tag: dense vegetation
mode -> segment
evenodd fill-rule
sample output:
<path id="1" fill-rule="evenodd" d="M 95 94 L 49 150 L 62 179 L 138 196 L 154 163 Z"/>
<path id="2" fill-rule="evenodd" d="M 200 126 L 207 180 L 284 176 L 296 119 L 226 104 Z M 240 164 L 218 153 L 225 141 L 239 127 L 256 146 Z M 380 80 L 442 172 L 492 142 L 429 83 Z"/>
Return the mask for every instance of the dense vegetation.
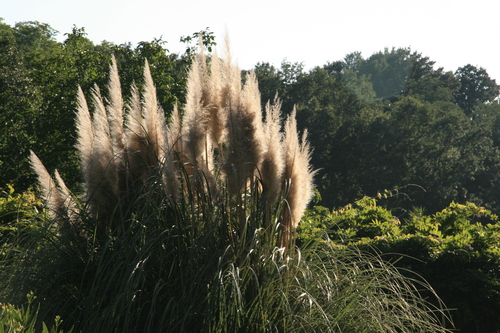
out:
<path id="1" fill-rule="evenodd" d="M 260 90 L 262 106 L 280 96 L 283 111 L 290 114 L 296 105 L 297 127 L 302 131 L 308 127 L 317 192 L 315 207 L 308 211 L 299 229 L 298 250 L 305 259 L 284 256 L 275 245 L 283 243 L 283 235 L 276 244 L 258 232 L 260 207 L 248 214 L 255 220 L 255 232 L 239 250 L 224 252 L 231 243 L 220 243 L 203 234 L 217 219 L 227 219 L 230 226 L 232 213 L 222 216 L 210 197 L 198 196 L 207 212 L 214 210 L 209 222 L 181 215 L 191 201 L 168 208 L 159 193 L 149 193 L 147 204 L 135 197 L 143 209 L 134 213 L 124 233 L 94 234 L 91 216 L 84 216 L 78 240 L 62 237 L 31 188 L 37 180 L 30 168 L 29 150 L 36 151 L 49 171 L 57 168 L 71 191 L 80 194 L 82 166 L 78 162 L 75 116 L 78 84 L 85 94 L 108 96 L 108 67 L 115 55 L 125 101 L 133 99 L 133 83 L 144 93 L 143 63 L 147 58 L 165 117 L 171 120 L 175 103 L 186 104 L 187 74 L 195 52 L 194 43 L 200 35 L 208 53 L 215 44 L 213 36 L 208 30 L 181 38 L 187 45 L 185 54 L 170 54 L 161 38 L 133 45 L 104 42 L 96 45 L 86 38 L 84 29 L 75 27 L 62 44 L 54 40 L 55 32 L 49 25 L 36 22 L 21 22 L 12 27 L 0 22 L 0 187 L 5 190 L 0 202 L 2 265 L 27 278 L 16 284 L 16 296 L 4 291 L 0 300 L 23 304 L 27 292 L 34 290 L 39 300 L 55 294 L 55 301 L 39 308 L 43 322 L 50 323 L 61 314 L 65 331 L 84 324 L 114 330 L 150 327 L 169 321 L 150 311 L 153 306 L 163 306 L 162 315 L 176 318 L 176 329 L 217 327 L 223 318 L 235 318 L 224 330 L 252 330 L 252 318 L 266 318 L 270 329 L 298 328 L 324 330 L 332 326 L 347 331 L 382 331 L 374 327 L 374 312 L 387 320 L 375 323 L 387 329 L 425 322 L 437 330 L 436 323 L 416 310 L 442 304 L 419 276 L 427 280 L 449 307 L 458 309 L 452 313 L 456 326 L 464 332 L 499 332 L 500 324 L 493 314 L 500 308 L 498 259 L 499 233 L 496 214 L 500 213 L 500 153 L 500 123 L 499 87 L 484 69 L 467 64 L 451 73 L 435 67 L 433 61 L 409 49 L 386 49 L 365 59 L 356 51 L 343 59 L 305 72 L 302 65 L 283 62 L 279 69 L 262 62 L 254 67 Z M 160 296 L 173 272 L 179 272 L 176 284 L 195 286 L 170 292 L 172 299 L 189 294 L 185 303 L 170 303 Z M 6 305 L 0 314 L 15 323 L 34 325 L 32 312 Z M 427 297 L 431 305 L 414 302 L 408 314 L 394 312 L 395 305 L 413 298 L 413 290 Z M 120 299 L 98 298 L 109 291 L 106 287 L 136 301 L 128 308 L 119 307 Z M 327 286 L 321 278 L 332 274 L 339 278 L 327 303 L 321 296 Z M 173 234 L 161 232 L 169 227 L 158 216 L 173 218 L 187 227 Z M 206 280 L 221 276 L 214 294 L 205 294 Z M 185 267 L 159 250 L 170 244 Z M 274 306 L 288 311 L 268 312 L 262 300 L 270 295 Z M 213 228 L 215 240 L 231 237 L 227 230 Z M 63 267 L 65 273 L 47 287 L 43 283 Z M 258 192 L 250 192 L 248 210 L 260 199 Z M 111 313 L 109 322 L 92 318 L 93 314 Z M 142 322 L 135 322 L 131 313 L 146 313 Z M 150 304 L 136 291 L 141 290 L 156 301 Z M 118 286 L 116 275 L 130 277 Z M 198 273 L 200 262 L 206 263 L 206 269 Z M 53 330 L 59 330 L 60 319 L 56 319 Z M 254 293 L 255 286 L 260 284 L 262 293 Z M 136 244 L 132 252 L 123 245 Z M 88 102 L 94 108 L 98 97 Z M 96 94 L 95 83 L 103 90 Z M 134 264 L 122 265 L 125 258 Z M 207 310 L 213 317 L 207 322 Z M 305 299 L 311 306 L 307 313 Z M 406 315 L 414 321 L 401 320 Z M 375 307 L 385 302 L 387 307 Z"/>

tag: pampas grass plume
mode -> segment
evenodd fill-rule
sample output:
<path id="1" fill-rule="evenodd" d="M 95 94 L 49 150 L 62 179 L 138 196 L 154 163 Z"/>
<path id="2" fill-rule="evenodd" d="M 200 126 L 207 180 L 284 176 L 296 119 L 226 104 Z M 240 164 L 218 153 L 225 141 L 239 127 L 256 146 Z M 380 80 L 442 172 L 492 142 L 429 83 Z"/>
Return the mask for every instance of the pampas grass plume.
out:
<path id="1" fill-rule="evenodd" d="M 81 167 L 83 171 L 83 175 L 86 176 L 90 174 L 89 170 L 91 166 L 93 147 L 94 133 L 92 121 L 85 96 L 80 86 L 78 88 L 77 103 L 78 105 L 76 115 L 77 141 L 76 146 L 79 152 Z M 85 182 L 89 182 L 89 179 L 84 179 Z"/>
<path id="2" fill-rule="evenodd" d="M 119 189 L 117 160 L 115 158 L 110 128 L 105 106 L 100 91 L 96 85 L 92 91 L 92 98 L 95 110 L 93 116 L 93 121 L 94 139 L 92 145 L 93 149 L 90 167 L 86 171 L 87 187 L 88 185 L 87 198 L 94 209 L 100 209 L 101 215 L 106 215 L 108 210 L 117 203 Z"/>
<path id="3" fill-rule="evenodd" d="M 210 144 L 207 140 L 208 113 L 205 107 L 204 85 L 206 81 L 203 69 L 206 66 L 201 62 L 205 59 L 201 57 L 196 57 L 188 74 L 187 92 L 186 99 L 186 104 L 184 108 L 184 112 L 182 133 L 182 137 L 184 141 L 183 145 L 186 150 L 186 156 L 192 165 L 196 167 L 200 164 L 207 160 L 207 150 Z"/>
<path id="4" fill-rule="evenodd" d="M 305 132 L 300 143 L 297 130 L 296 117 L 296 109 L 294 108 L 293 112 L 289 115 L 285 123 L 284 150 L 285 148 L 285 165 L 284 174 L 285 180 L 288 184 L 287 200 L 290 212 L 291 226 L 296 228 L 313 194 L 313 178 L 315 173 L 309 164 L 311 155 L 310 148 L 306 140 L 307 132 Z"/>
<path id="5" fill-rule="evenodd" d="M 32 170 L 34 170 L 38 177 L 38 181 L 40 185 L 42 193 L 42 197 L 45 202 L 51 218 L 59 223 L 60 227 L 63 227 L 64 221 L 63 217 L 64 211 L 64 201 L 54 181 L 39 158 L 34 152 L 30 150 L 30 156 L 29 158 Z"/>
<path id="6" fill-rule="evenodd" d="M 247 180 L 252 178 L 257 168 L 259 168 L 262 161 L 263 151 L 263 146 L 262 142 L 263 138 L 262 115 L 260 105 L 260 96 L 256 79 L 255 74 L 251 73 L 247 77 L 246 83 L 241 92 L 233 88 L 229 96 L 230 100 L 229 104 L 227 125 L 228 129 L 228 153 L 225 167 L 229 181 L 229 190 L 232 195 L 236 195 L 241 191 Z"/>
<path id="7" fill-rule="evenodd" d="M 144 124 L 143 124 L 145 133 L 147 136 L 150 146 L 148 149 L 152 156 L 147 159 L 153 163 L 157 161 L 162 161 L 164 153 L 164 148 L 166 144 L 165 121 L 164 113 L 161 107 L 159 106 L 157 98 L 156 91 L 147 60 L 146 59 L 144 69 L 144 76 L 145 86 L 143 96 L 143 108 Z"/>
<path id="8" fill-rule="evenodd" d="M 225 91 L 228 91 L 223 86 L 223 80 L 221 66 L 221 62 L 215 51 L 211 63 L 208 91 L 208 95 L 209 99 L 207 103 L 206 102 L 209 115 L 209 129 L 212 139 L 216 145 L 220 145 L 225 140 L 226 130 L 226 120 L 227 116 L 226 111 L 226 97 Z"/>
<path id="9" fill-rule="evenodd" d="M 124 135 L 123 112 L 123 102 L 119 77 L 116 59 L 112 55 L 112 62 L 110 66 L 110 75 L 108 87 L 109 103 L 107 108 L 112 140 L 113 138 L 114 151 L 123 151 L 124 147 Z"/>
<path id="10" fill-rule="evenodd" d="M 276 97 L 274 104 L 266 103 L 266 119 L 264 125 L 264 150 L 262 164 L 260 171 L 262 176 L 262 180 L 264 188 L 267 192 L 267 200 L 269 201 L 268 205 L 274 205 L 278 199 L 282 186 L 283 180 L 284 164 L 282 143 L 283 135 L 281 132 L 281 122 L 280 115 L 281 103 Z"/>

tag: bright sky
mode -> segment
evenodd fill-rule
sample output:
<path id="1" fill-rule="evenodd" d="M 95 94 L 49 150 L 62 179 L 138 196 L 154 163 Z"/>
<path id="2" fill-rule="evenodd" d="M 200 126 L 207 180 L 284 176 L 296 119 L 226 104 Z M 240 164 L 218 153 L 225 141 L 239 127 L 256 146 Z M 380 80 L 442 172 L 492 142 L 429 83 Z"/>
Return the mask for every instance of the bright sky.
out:
<path id="1" fill-rule="evenodd" d="M 500 84 L 500 47 L 499 43 L 500 23 L 500 0 L 421 0 L 417 1 L 401 0 L 345 0 L 341 1 L 309 0 L 248 0 L 244 2 L 235 0 L 64 0 L 1 0 L 0 15 L 11 26 L 18 22 L 36 20 L 48 24 L 60 32 L 57 40 L 64 41 L 63 34 L 70 32 L 73 26 L 84 27 L 90 39 L 97 43 L 106 40 L 118 44 L 129 42 L 150 41 L 161 36 L 168 42 L 166 47 L 172 52 L 181 52 L 185 47 L 179 43 L 179 38 L 209 27 L 215 34 L 221 47 L 225 30 L 229 32 L 233 55 L 242 69 L 251 69 L 258 61 L 266 61 L 278 66 L 284 58 L 292 62 L 303 62 L 307 69 L 342 59 L 346 54 L 360 50 L 365 58 L 387 47 L 410 47 L 435 61 L 437 66 L 453 71 L 467 64 L 485 68 L 491 77 Z"/>

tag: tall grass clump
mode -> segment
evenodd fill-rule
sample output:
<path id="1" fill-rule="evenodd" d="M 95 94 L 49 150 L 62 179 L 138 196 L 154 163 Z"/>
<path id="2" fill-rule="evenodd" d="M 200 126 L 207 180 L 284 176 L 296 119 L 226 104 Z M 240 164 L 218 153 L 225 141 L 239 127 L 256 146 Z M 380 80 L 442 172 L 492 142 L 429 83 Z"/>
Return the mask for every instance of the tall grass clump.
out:
<path id="1" fill-rule="evenodd" d="M 86 332 L 430 332 L 444 332 L 441 322 L 443 311 L 431 307 L 419 295 L 419 291 L 392 267 L 375 257 L 356 254 L 338 254 L 327 246 L 298 249 L 295 244 L 295 230 L 312 195 L 314 172 L 309 162 L 311 152 L 306 133 L 298 134 L 294 111 L 282 119 L 280 102 L 268 103 L 262 113 L 256 76 L 250 73 L 242 82 L 239 69 L 233 65 L 228 51 L 225 60 L 214 55 L 209 59 L 202 53 L 195 58 L 188 76 L 186 104 L 174 110 L 168 123 L 157 101 L 155 88 L 146 62 L 142 89 L 133 86 L 130 99 L 123 103 L 116 61 L 112 61 L 107 98 L 103 98 L 98 87 L 94 88 L 89 102 L 79 88 L 76 119 L 80 164 L 83 176 L 83 195 L 73 195 L 56 172 L 54 180 L 34 152 L 31 157 L 52 222 L 41 232 L 44 236 L 31 238 L 28 252 L 5 275 L 9 289 L 4 296 L 14 302 L 31 289 L 40 299 L 42 319 L 59 315 L 69 327 Z"/>

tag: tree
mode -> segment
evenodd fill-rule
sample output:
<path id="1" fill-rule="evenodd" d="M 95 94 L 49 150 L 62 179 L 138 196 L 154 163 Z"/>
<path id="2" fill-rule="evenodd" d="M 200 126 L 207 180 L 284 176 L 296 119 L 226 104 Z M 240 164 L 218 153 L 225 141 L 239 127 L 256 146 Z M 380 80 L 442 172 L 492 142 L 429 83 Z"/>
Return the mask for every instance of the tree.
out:
<path id="1" fill-rule="evenodd" d="M 373 89 L 373 85 L 368 76 L 366 75 L 359 75 L 353 70 L 348 68 L 344 68 L 341 75 L 347 87 L 361 100 L 366 101 L 374 101 L 376 98 L 376 94 Z"/>
<path id="2" fill-rule="evenodd" d="M 17 183 L 19 189 L 26 189 L 32 181 L 28 181 L 30 174 L 26 157 L 29 149 L 35 142 L 35 135 L 39 120 L 42 95 L 40 88 L 33 84 L 33 72 L 24 56 L 25 51 L 30 50 L 29 45 L 34 44 L 27 38 L 22 38 L 22 33 L 0 21 L 0 186 L 4 186 L 6 182 Z M 36 25 L 30 23 L 30 29 L 23 29 L 24 25 L 18 23 L 16 27 L 24 31 L 28 30 L 32 36 L 45 36 L 41 33 L 37 35 L 32 29 L 36 29 Z M 37 38 L 38 44 L 45 44 Z M 39 48 L 37 52 L 41 52 Z"/>
<path id="3" fill-rule="evenodd" d="M 449 102 L 454 102 L 454 96 L 458 91 L 460 87 L 460 83 L 451 71 L 445 72 L 441 67 L 438 70 L 434 71 L 423 77 L 410 80 L 405 91 L 407 96 L 413 96 L 419 99 L 434 102 L 440 101 Z"/>
<path id="4" fill-rule="evenodd" d="M 484 68 L 478 68 L 469 64 L 468 65 L 458 68 L 454 75 L 459 81 L 461 85 L 459 91 L 454 94 L 456 103 L 461 107 L 468 116 L 471 116 L 481 104 L 490 103 L 499 97 L 500 93 L 500 87 L 495 80 L 490 78 L 488 74 Z"/>
<path id="5" fill-rule="evenodd" d="M 433 67 L 435 63 L 428 58 L 417 52 L 413 52 L 408 48 L 393 48 L 390 50 L 386 48 L 383 52 L 379 52 L 375 53 L 365 60 L 359 51 L 347 54 L 341 62 L 342 72 L 349 77 L 353 77 L 353 71 L 359 80 L 365 81 L 370 80 L 374 90 L 378 99 L 389 99 L 393 101 L 399 96 L 407 93 L 409 88 L 416 83 L 431 77 L 441 76 L 442 68 L 435 71 Z M 360 86 L 367 90 L 366 83 Z"/>
<path id="6" fill-rule="evenodd" d="M 284 112 L 291 112 L 298 99 L 296 98 L 299 96 L 294 95 L 294 86 L 304 73 L 303 74 L 304 65 L 301 63 L 292 63 L 286 60 L 283 60 L 279 69 L 267 63 L 259 63 L 255 66 L 254 70 L 259 83 L 259 88 L 261 91 L 261 104 L 264 105 L 269 101 L 273 101 L 277 95 L 282 102 Z"/>
<path id="7" fill-rule="evenodd" d="M 403 93 L 410 76 L 412 68 L 411 50 L 402 48 L 390 50 L 386 48 L 383 52 L 379 52 L 374 54 L 364 61 L 362 63 L 359 70 L 359 73 L 370 77 L 373 85 L 373 88 L 378 98 L 387 99 L 397 96 Z"/>
<path id="8" fill-rule="evenodd" d="M 372 123 L 377 123 L 377 119 L 384 116 L 377 105 L 364 102 L 348 87 L 340 74 L 332 72 L 325 68 L 316 67 L 307 74 L 303 74 L 291 88 L 289 94 L 295 97 L 299 127 L 303 130 L 308 129 L 311 144 L 314 148 L 312 164 L 319 170 L 316 179 L 316 183 L 323 199 L 322 203 L 329 207 L 346 204 L 347 200 L 363 195 L 361 181 L 370 171 L 371 164 L 361 160 L 365 158 L 378 157 L 366 152 L 376 141 L 369 136 L 377 134 L 377 130 L 369 131 Z M 362 145 L 363 141 L 370 144 Z"/>
<path id="9" fill-rule="evenodd" d="M 351 53 L 346 55 L 341 63 L 342 63 L 344 69 L 345 68 L 352 70 L 357 73 L 358 73 L 365 62 L 365 60 L 362 56 L 361 52 L 357 51 Z"/>
<path id="10" fill-rule="evenodd" d="M 416 206 L 424 207 L 431 213 L 441 209 L 453 201 L 462 202 L 468 201 L 494 209 L 499 208 L 494 184 L 498 184 L 499 160 L 498 149 L 493 146 L 491 135 L 487 129 L 470 120 L 457 106 L 451 103 L 437 102 L 433 103 L 406 96 L 394 104 L 388 124 L 391 129 L 384 141 L 392 156 L 399 159 L 388 162 L 393 169 L 392 176 L 396 187 L 412 184 L 420 186 L 407 189 L 407 194 L 412 201 L 400 204 L 407 209 Z"/>
<path id="11" fill-rule="evenodd" d="M 263 63 L 257 63 L 253 69 L 258 80 L 259 88 L 261 95 L 261 104 L 264 105 L 268 101 L 272 101 L 278 93 L 281 97 L 284 93 L 284 88 L 283 83 L 279 69 L 275 68 L 274 66 L 267 62 Z"/>

